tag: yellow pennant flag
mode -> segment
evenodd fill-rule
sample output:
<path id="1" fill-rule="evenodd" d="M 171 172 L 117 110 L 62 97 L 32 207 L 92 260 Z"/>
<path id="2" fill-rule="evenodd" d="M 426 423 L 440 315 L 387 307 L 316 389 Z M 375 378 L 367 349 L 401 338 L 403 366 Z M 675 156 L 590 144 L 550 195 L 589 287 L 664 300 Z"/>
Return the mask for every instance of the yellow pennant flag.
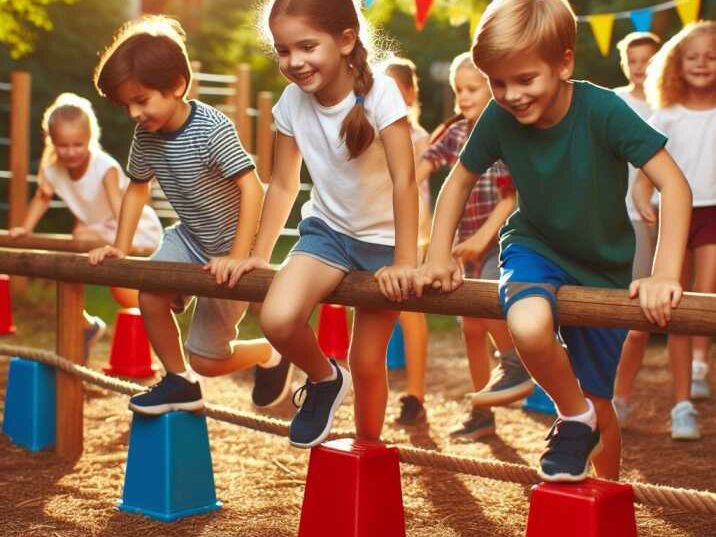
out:
<path id="1" fill-rule="evenodd" d="M 589 22 L 596 40 L 597 44 L 602 56 L 606 56 L 609 54 L 613 27 L 615 16 L 613 13 L 608 13 L 604 14 L 594 15 L 589 17 Z"/>
<path id="2" fill-rule="evenodd" d="M 700 5 L 700 0 L 686 0 L 676 4 L 676 8 L 680 18 L 683 24 L 685 25 L 694 21 L 698 18 L 698 16 Z"/>

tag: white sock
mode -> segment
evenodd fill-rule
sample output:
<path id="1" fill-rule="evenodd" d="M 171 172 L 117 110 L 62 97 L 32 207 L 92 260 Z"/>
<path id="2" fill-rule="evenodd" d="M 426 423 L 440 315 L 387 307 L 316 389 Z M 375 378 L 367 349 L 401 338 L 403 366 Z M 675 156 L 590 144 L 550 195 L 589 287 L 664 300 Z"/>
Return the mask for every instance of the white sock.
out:
<path id="1" fill-rule="evenodd" d="M 575 416 L 565 416 L 558 410 L 557 409 L 558 417 L 564 421 L 574 421 L 583 423 L 589 426 L 594 431 L 597 426 L 597 418 L 595 409 L 593 404 L 591 400 L 586 399 L 587 404 L 589 408 L 586 412 Z"/>
<path id="2" fill-rule="evenodd" d="M 185 370 L 185 371 L 178 373 L 177 374 L 186 380 L 192 383 L 195 383 L 199 381 L 199 378 L 197 374 L 188 366 L 187 366 Z"/>
<path id="3" fill-rule="evenodd" d="M 276 350 L 272 347 L 270 358 L 264 362 L 258 363 L 259 367 L 265 368 L 269 368 L 277 366 L 280 362 L 281 358 L 281 354 Z"/>
<path id="4" fill-rule="evenodd" d="M 709 367 L 708 363 L 701 361 L 693 360 L 692 365 L 692 379 L 697 380 L 702 380 L 706 378 L 708 373 Z"/>

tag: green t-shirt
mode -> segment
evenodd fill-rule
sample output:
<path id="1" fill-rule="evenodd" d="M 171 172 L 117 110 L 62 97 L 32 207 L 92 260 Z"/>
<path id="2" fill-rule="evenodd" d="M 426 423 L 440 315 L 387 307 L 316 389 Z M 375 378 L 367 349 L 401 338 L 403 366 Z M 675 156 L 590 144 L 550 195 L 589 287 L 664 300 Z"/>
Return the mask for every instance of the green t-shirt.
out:
<path id="1" fill-rule="evenodd" d="M 611 91 L 583 81 L 575 81 L 572 101 L 566 115 L 558 124 L 546 129 L 521 125 L 510 113 L 491 101 L 478 121 L 460 156 L 461 161 L 473 174 L 482 174 L 495 160 L 502 159 L 509 167 L 518 195 L 517 209 L 500 231 L 501 248 L 513 243 L 525 245 L 555 262 L 583 285 L 606 287 L 629 287 L 635 240 L 625 204 L 627 185 L 627 161 L 640 168 L 666 144 L 666 138 L 648 125 L 621 99 Z"/>

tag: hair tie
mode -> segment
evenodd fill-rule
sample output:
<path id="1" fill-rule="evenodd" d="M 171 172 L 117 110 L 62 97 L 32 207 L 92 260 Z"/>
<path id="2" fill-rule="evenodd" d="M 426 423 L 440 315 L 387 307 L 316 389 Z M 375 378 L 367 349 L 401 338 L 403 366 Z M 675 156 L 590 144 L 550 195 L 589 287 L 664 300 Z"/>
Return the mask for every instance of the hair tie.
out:
<path id="1" fill-rule="evenodd" d="M 359 95 L 355 97 L 355 104 L 364 104 L 365 100 L 365 97 L 361 95 Z"/>

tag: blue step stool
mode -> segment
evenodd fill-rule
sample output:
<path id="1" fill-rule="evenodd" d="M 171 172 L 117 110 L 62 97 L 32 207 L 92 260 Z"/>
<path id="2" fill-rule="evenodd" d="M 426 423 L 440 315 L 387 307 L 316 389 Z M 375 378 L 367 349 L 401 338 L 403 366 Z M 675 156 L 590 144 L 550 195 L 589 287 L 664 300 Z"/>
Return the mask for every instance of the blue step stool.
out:
<path id="1" fill-rule="evenodd" d="M 550 415 L 556 416 L 556 410 L 553 402 L 551 399 L 537 383 L 535 386 L 533 393 L 527 398 L 525 400 L 522 406 L 523 409 Z"/>
<path id="2" fill-rule="evenodd" d="M 405 346 L 403 332 L 400 323 L 396 322 L 388 344 L 386 353 L 387 359 L 387 365 L 388 369 L 400 369 L 405 368 Z"/>
<path id="3" fill-rule="evenodd" d="M 31 451 L 38 451 L 54 446 L 56 439 L 56 385 L 54 368 L 41 363 L 16 357 L 12 357 L 9 363 L 8 377 L 2 430 L 14 443 Z"/>
<path id="4" fill-rule="evenodd" d="M 140 514 L 166 522 L 219 509 L 222 503 L 216 499 L 211 456 L 205 416 L 185 412 L 170 412 L 159 416 L 148 417 L 135 414 L 131 426 L 129 450 L 122 498 L 118 503 L 119 509 L 130 513 Z"/>

